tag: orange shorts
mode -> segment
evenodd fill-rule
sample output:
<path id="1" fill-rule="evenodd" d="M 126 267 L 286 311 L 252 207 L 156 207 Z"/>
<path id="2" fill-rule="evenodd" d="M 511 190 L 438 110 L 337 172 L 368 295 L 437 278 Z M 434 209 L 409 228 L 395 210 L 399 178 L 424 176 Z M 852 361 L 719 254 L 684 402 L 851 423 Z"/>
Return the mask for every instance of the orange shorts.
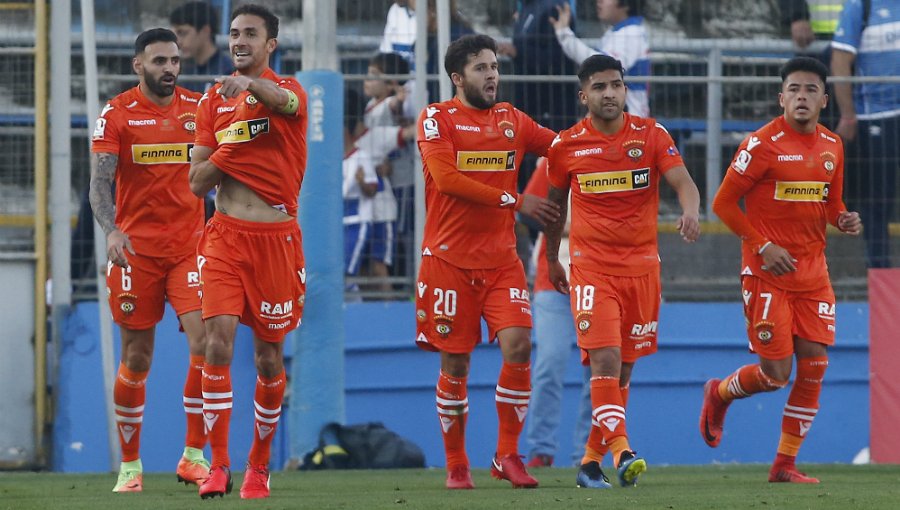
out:
<path id="1" fill-rule="evenodd" d="M 159 258 L 128 254 L 129 267 L 123 268 L 108 262 L 107 269 L 107 279 L 108 299 L 114 322 L 123 327 L 136 330 L 150 329 L 163 318 L 165 299 L 169 301 L 178 316 L 201 309 L 199 293 L 199 276 L 194 252 L 183 256 Z"/>
<path id="2" fill-rule="evenodd" d="M 216 212 L 206 225 L 198 247 L 198 263 L 201 275 L 203 319 L 226 314 L 240 317 L 240 322 L 250 327 L 258 338 L 271 342 L 281 342 L 287 333 L 299 325 L 305 298 L 305 270 L 300 229 L 296 220 L 276 223 L 261 223 L 244 221 Z"/>
<path id="3" fill-rule="evenodd" d="M 511 327 L 532 328 L 530 299 L 523 267 L 518 259 L 505 266 L 487 269 L 465 269 L 457 267 L 437 257 L 425 255 L 422 259 L 416 292 L 417 346 L 426 350 L 461 354 L 470 353 L 481 340 L 481 317 L 487 322 L 490 342 L 494 340 L 498 331 Z"/>
<path id="4" fill-rule="evenodd" d="M 582 363 L 589 364 L 587 351 L 607 347 L 620 347 L 622 362 L 632 363 L 641 357 L 657 352 L 657 327 L 660 303 L 660 277 L 658 271 L 635 277 L 617 276 L 587 271 L 572 265 L 570 281 L 570 299 L 577 336 L 577 342 L 582 351 Z"/>
<path id="5" fill-rule="evenodd" d="M 791 292 L 777 287 L 754 276 L 743 276 L 742 281 L 742 290 L 745 316 L 751 351 L 758 353 L 762 358 L 775 360 L 785 358 L 794 354 L 793 341 L 794 336 L 826 345 L 833 345 L 835 337 L 835 297 L 830 282 L 813 291 Z"/>

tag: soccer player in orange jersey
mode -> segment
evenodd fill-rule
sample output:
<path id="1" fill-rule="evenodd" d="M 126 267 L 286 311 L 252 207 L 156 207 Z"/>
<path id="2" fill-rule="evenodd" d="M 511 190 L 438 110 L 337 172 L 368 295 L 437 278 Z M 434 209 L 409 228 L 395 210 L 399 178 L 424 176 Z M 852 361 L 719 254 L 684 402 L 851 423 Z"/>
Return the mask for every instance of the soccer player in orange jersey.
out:
<path id="1" fill-rule="evenodd" d="M 203 414 L 212 451 L 211 476 L 198 490 L 202 498 L 230 493 L 232 483 L 228 447 L 228 434 L 233 396 L 230 372 L 237 322 L 248 325 L 254 333 L 255 362 L 258 374 L 254 400 L 255 409 L 254 436 L 240 493 L 242 499 L 269 497 L 269 464 L 271 444 L 281 413 L 286 381 L 283 358 L 283 338 L 301 322 L 306 276 L 297 214 L 299 193 L 306 163 L 306 93 L 295 79 L 277 76 L 268 66 L 270 56 L 277 46 L 279 19 L 265 7 L 246 3 L 232 12 L 228 44 L 237 72 L 220 79 L 201 99 L 197 115 L 197 135 L 190 175 L 191 190 L 200 197 L 217 185 L 216 212 L 207 225 L 198 248 L 198 263 L 201 273 L 203 317 L 207 338 L 206 363 L 203 370 Z"/>
<path id="2" fill-rule="evenodd" d="M 556 221 L 545 228 L 549 280 L 559 292 L 568 293 L 583 362 L 591 366 L 590 390 L 593 420 L 577 480 L 578 487 L 607 488 L 611 487 L 600 466 L 604 455 L 610 449 L 620 486 L 633 486 L 647 465 L 630 447 L 626 427 L 626 407 L 630 379 L 636 359 L 657 352 L 657 325 L 660 301 L 660 265 L 657 244 L 657 224 L 660 176 L 676 191 L 683 212 L 676 225 L 685 241 L 692 242 L 699 238 L 699 193 L 666 129 L 654 120 L 623 112 L 627 92 L 621 62 L 606 55 L 593 55 L 584 61 L 578 73 L 581 89 L 578 96 L 589 112 L 586 118 L 559 134 L 548 153 L 550 188 L 548 197 L 565 211 L 570 189 L 573 197 L 569 244 L 571 267 L 569 280 L 558 256 L 563 221 Z"/>
<path id="3" fill-rule="evenodd" d="M 465 443 L 465 427 L 468 410 L 467 385 L 471 353 L 481 338 L 481 317 L 487 321 L 490 340 L 498 339 L 503 357 L 495 398 L 499 421 L 499 437 L 491 471 L 494 477 L 510 481 L 516 487 L 536 487 L 539 482 L 528 474 L 518 454 L 517 444 L 528 407 L 530 392 L 531 310 L 524 270 L 515 250 L 514 218 L 516 210 L 542 221 L 556 219 L 558 208 L 538 196 L 516 193 L 518 170 L 525 152 L 544 154 L 555 135 L 509 104 L 496 102 L 499 78 L 495 40 L 483 35 L 467 35 L 453 42 L 447 49 L 444 67 L 457 89 L 454 99 L 427 106 L 418 119 L 418 141 L 424 166 L 427 211 L 416 300 L 418 347 L 440 352 L 441 366 L 436 390 L 437 409 L 444 441 L 448 474 L 446 485 L 449 489 L 473 489 Z"/>
<path id="4" fill-rule="evenodd" d="M 207 442 L 202 421 L 201 371 L 204 361 L 204 330 L 200 313 L 199 280 L 195 251 L 203 223 L 202 202 L 190 193 L 188 175 L 199 95 L 175 85 L 181 67 L 175 33 L 159 28 L 142 32 L 136 39 L 132 65 L 140 83 L 109 101 L 98 118 L 92 137 L 92 168 L 90 186 L 90 200 L 94 215 L 107 236 L 107 287 L 110 310 L 121 332 L 121 359 L 114 387 L 115 412 L 123 460 L 114 492 L 142 492 L 142 468 L 139 453 L 140 436 L 145 400 L 145 384 L 153 354 L 155 326 L 163 317 L 165 299 L 171 303 L 188 338 L 190 361 L 183 399 L 187 420 L 187 435 L 183 457 L 176 468 L 179 481 L 201 484 L 210 472 L 201 450 Z M 115 183 L 115 205 L 112 189 Z"/>
<path id="5" fill-rule="evenodd" d="M 725 414 L 730 403 L 757 393 L 779 390 L 788 384 L 794 356 L 797 363 L 797 373 L 783 413 L 781 438 L 769 477 L 769 482 L 818 483 L 817 479 L 798 472 L 794 461 L 817 413 L 822 381 L 828 364 L 827 347 L 835 342 L 835 299 L 828 275 L 825 253 L 827 223 L 845 233 L 858 236 L 862 227 L 858 213 L 847 211 L 842 199 L 844 163 L 843 147 L 839 137 L 818 123 L 819 115 L 829 99 L 825 92 L 827 69 L 816 59 L 796 56 L 781 69 L 782 87 L 778 100 L 785 113 L 753 133 L 740 145 L 713 203 L 713 209 L 723 222 L 742 239 L 742 264 L 741 278 L 745 317 L 751 349 L 759 355 L 759 363 L 743 366 L 723 380 L 712 379 L 706 383 L 700 421 L 700 434 L 708 445 L 716 448 L 722 439 Z M 743 197 L 746 213 L 738 205 Z"/>

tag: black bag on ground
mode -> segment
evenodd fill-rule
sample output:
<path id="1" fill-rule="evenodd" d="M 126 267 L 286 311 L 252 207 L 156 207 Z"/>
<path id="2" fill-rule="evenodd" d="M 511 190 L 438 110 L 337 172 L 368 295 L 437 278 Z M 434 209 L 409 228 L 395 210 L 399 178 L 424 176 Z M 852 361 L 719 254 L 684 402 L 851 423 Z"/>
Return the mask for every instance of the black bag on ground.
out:
<path id="1" fill-rule="evenodd" d="M 320 432 L 318 449 L 305 454 L 300 470 L 337 469 L 373 469 L 418 468 L 425 467 L 424 453 L 416 444 L 388 429 L 380 422 L 344 426 L 334 423 L 325 424 Z"/>

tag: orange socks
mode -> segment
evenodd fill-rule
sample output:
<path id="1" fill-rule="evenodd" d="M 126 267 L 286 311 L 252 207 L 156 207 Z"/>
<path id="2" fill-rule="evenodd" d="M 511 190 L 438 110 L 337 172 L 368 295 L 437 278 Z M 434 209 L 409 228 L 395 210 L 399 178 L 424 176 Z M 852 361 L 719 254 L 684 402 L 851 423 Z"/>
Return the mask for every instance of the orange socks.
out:
<path id="1" fill-rule="evenodd" d="M 461 465 L 468 466 L 469 462 L 465 450 L 465 431 L 468 412 L 467 385 L 467 377 L 456 378 L 441 371 L 439 377 L 436 389 L 437 410 L 441 426 L 446 458 L 446 465 L 448 470 L 455 466 Z"/>
<path id="2" fill-rule="evenodd" d="M 725 403 L 729 403 L 734 400 L 748 397 L 756 393 L 775 391 L 786 386 L 788 381 L 779 381 L 771 378 L 765 374 L 759 364 L 747 365 L 740 368 L 732 374 L 722 380 L 718 388 L 719 395 Z"/>
<path id="3" fill-rule="evenodd" d="M 122 462 L 128 462 L 139 459 L 140 433 L 145 401 L 145 383 L 149 371 L 133 372 L 120 362 L 114 387 L 114 395 L 115 413 L 122 454 Z"/>
<path id="4" fill-rule="evenodd" d="M 603 440 L 601 430 L 592 427 L 586 447 L 586 454 L 583 458 L 582 464 L 592 461 L 601 462 L 603 457 L 608 453 L 609 447 Z M 622 407 L 627 409 L 630 385 L 619 388 L 622 398 Z M 592 425 L 599 426 L 596 420 L 592 420 Z M 592 444 L 590 436 L 595 436 Z"/>
<path id="5" fill-rule="evenodd" d="M 206 443 L 206 435 L 203 420 L 202 374 L 204 363 L 204 355 L 191 355 L 184 388 L 183 403 L 187 424 L 185 446 L 199 449 L 203 449 Z"/>
<path id="6" fill-rule="evenodd" d="M 802 443 L 811 426 L 819 407 L 819 398 L 823 378 L 828 365 L 828 357 L 798 358 L 797 365 L 797 371 L 794 383 L 783 412 L 782 429 L 781 439 L 778 448 L 778 453 L 790 456 L 796 457 Z"/>
<path id="7" fill-rule="evenodd" d="M 228 437 L 233 397 L 229 365 L 212 365 L 208 364 L 204 365 L 202 376 L 203 418 L 212 452 L 211 468 L 231 466 L 228 454 Z"/>
<path id="8" fill-rule="evenodd" d="M 530 363 L 510 363 L 504 362 L 500 372 L 495 398 L 499 424 L 498 441 L 496 455 L 500 457 L 518 454 L 518 442 L 528 410 L 531 391 Z"/>
<path id="9" fill-rule="evenodd" d="M 255 412 L 255 419 L 254 424 L 255 432 L 249 456 L 249 462 L 251 466 L 268 466 L 270 457 L 271 445 L 278 422 L 281 414 L 283 397 L 285 391 L 286 379 L 285 372 L 283 371 L 273 378 L 265 378 L 258 375 L 257 380 L 254 400 Z"/>
<path id="10" fill-rule="evenodd" d="M 621 453 L 630 448 L 627 438 L 627 434 L 623 396 L 627 396 L 627 388 L 620 388 L 618 377 L 591 377 L 591 399 L 593 410 L 592 426 L 582 464 L 594 461 L 601 462 L 603 456 L 607 450 L 612 450 L 616 464 Z"/>

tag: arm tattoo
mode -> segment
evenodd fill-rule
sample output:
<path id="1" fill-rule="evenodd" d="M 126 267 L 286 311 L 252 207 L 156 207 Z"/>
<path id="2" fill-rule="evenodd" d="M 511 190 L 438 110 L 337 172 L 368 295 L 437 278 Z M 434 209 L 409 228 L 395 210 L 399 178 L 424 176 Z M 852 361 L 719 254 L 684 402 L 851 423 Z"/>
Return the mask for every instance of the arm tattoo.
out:
<path id="1" fill-rule="evenodd" d="M 547 260 L 558 260 L 558 255 L 559 247 L 567 216 L 568 199 L 569 189 L 565 188 L 562 189 L 551 186 L 548 195 L 548 200 L 558 205 L 560 209 L 560 215 L 556 220 L 547 224 L 544 230 L 547 241 L 546 256 Z"/>
<path id="2" fill-rule="evenodd" d="M 92 166 L 91 173 L 89 197 L 94 216 L 103 230 L 107 235 L 118 227 L 115 224 L 115 207 L 112 192 L 112 188 L 115 178 L 118 156 L 110 153 L 100 153 L 91 155 Z"/>

